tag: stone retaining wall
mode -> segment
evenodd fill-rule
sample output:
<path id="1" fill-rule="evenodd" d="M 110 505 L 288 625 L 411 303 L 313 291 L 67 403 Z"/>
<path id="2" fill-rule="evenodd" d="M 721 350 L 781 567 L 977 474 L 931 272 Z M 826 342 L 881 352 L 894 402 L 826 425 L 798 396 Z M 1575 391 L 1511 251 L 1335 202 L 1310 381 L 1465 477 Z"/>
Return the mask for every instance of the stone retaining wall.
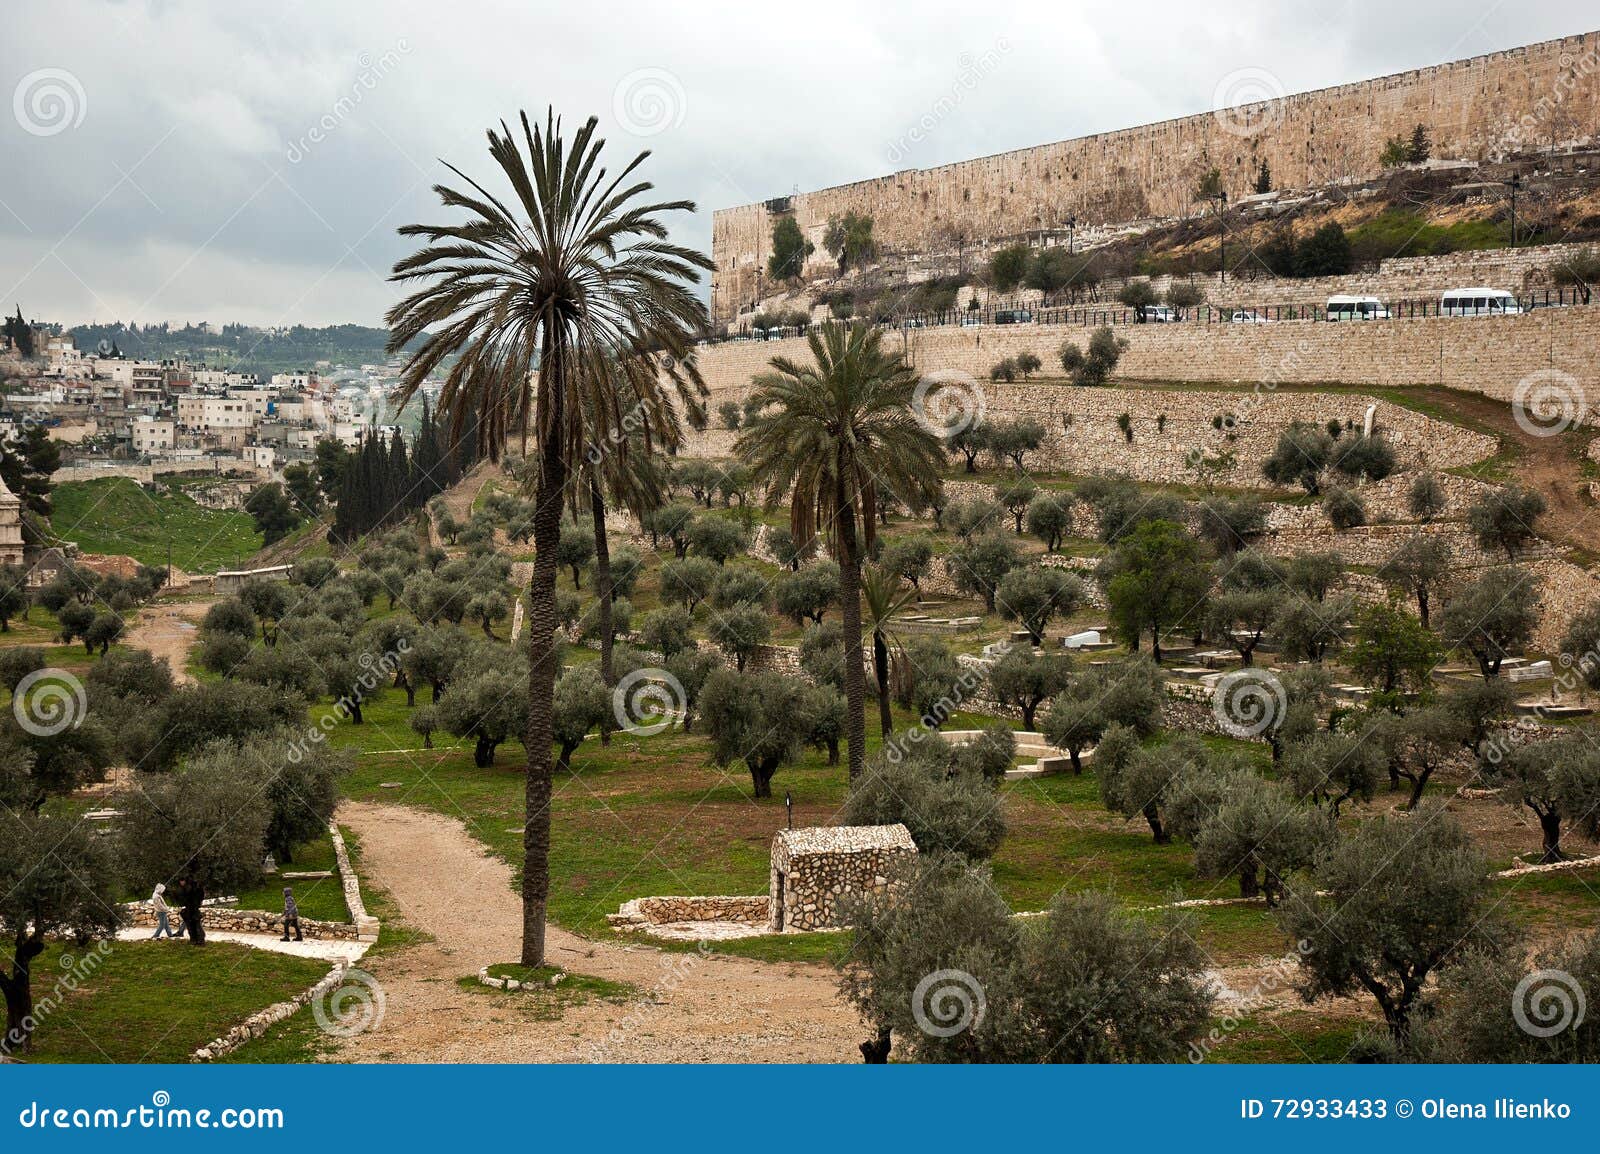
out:
<path id="1" fill-rule="evenodd" d="M 1375 425 L 1393 444 L 1401 471 L 1427 467 L 1441 470 L 1476 463 L 1497 451 L 1495 439 L 1387 402 L 1358 394 L 1149 388 L 1083 388 L 1052 382 L 1006 384 L 987 381 L 989 364 L 1026 347 L 1053 365 L 1062 333 L 1040 329 L 1030 345 L 996 333 L 1011 351 L 968 350 L 967 354 L 917 358 L 919 369 L 964 372 L 977 378 L 986 421 L 1032 418 L 1046 429 L 1043 444 L 1025 458 L 1029 470 L 1124 473 L 1142 481 L 1192 484 L 1205 480 L 1230 486 L 1271 487 L 1260 471 L 1282 430 L 1295 420 L 1352 422 L 1360 428 L 1369 405 L 1376 405 Z M 747 349 L 772 350 L 795 342 L 767 342 L 705 350 L 711 410 L 727 399 L 742 400 L 748 389 L 749 373 L 765 368 L 765 356 L 748 357 Z M 683 455 L 717 458 L 730 457 L 737 433 L 722 428 L 689 435 Z M 1131 418 L 1131 443 L 1117 422 L 1124 412 Z M 1202 379 L 1196 373 L 1174 372 L 1173 379 Z M 1196 460 L 1210 462 L 1202 475 Z M 1596 329 L 1596 352 L 1600 352 L 1600 328 Z"/>
<path id="2" fill-rule="evenodd" d="M 227 932 L 247 934 L 281 934 L 283 913 L 254 910 L 240 910 L 209 906 L 202 909 L 202 926 L 209 932 Z M 355 924 L 305 918 L 300 919 L 301 933 L 306 939 L 354 941 L 362 940 Z M 153 927 L 158 923 L 155 914 L 148 902 L 125 903 L 120 908 L 126 925 L 137 927 Z M 174 906 L 173 917 L 178 914 Z"/>
<path id="3" fill-rule="evenodd" d="M 1509 402 L 1519 382 L 1537 370 L 1554 369 L 1568 375 L 1589 397 L 1600 395 L 1600 306 L 1541 310 L 1521 316 L 1486 318 L 1439 317 L 1351 323 L 1287 322 L 1264 324 L 1157 324 L 1120 326 L 1116 333 L 1129 342 L 1117 370 L 1122 381 L 1219 383 L 1252 388 L 1215 397 L 1193 396 L 1184 405 L 1174 389 L 1155 397 L 1130 388 L 1079 389 L 1059 383 L 990 385 L 988 369 L 1003 358 L 1032 351 L 1050 368 L 1059 368 L 1058 350 L 1067 339 L 1082 346 L 1091 331 L 1081 326 L 1027 325 L 966 328 L 948 326 L 908 331 L 903 343 L 907 357 L 920 372 L 967 374 L 981 383 L 989 416 L 1040 415 L 1051 430 L 1059 428 L 1059 415 L 1069 411 L 1087 430 L 1073 434 L 1074 449 L 1093 453 L 1123 442 L 1114 417 L 1126 408 L 1135 416 L 1135 445 L 1148 446 L 1151 463 L 1166 461 L 1169 472 L 1195 442 L 1190 426 L 1198 415 L 1208 439 L 1211 415 L 1228 410 L 1275 428 L 1292 419 L 1360 418 L 1367 401 L 1345 394 L 1282 396 L 1278 386 L 1339 383 L 1376 386 L 1435 385 L 1462 389 Z M 738 399 L 774 356 L 810 357 L 804 338 L 711 344 L 698 350 L 698 361 L 711 394 L 711 413 L 722 400 Z M 1403 460 L 1425 448 L 1434 467 L 1467 463 L 1488 453 L 1486 438 L 1380 402 L 1379 420 L 1406 436 L 1396 438 Z M 698 455 L 726 456 L 735 435 L 720 429 L 691 440 Z M 1234 449 L 1241 460 L 1259 460 L 1266 455 L 1253 439 Z M 1165 445 L 1152 426 L 1161 410 L 1170 416 Z M 897 333 L 886 340 L 896 350 L 903 342 Z"/>

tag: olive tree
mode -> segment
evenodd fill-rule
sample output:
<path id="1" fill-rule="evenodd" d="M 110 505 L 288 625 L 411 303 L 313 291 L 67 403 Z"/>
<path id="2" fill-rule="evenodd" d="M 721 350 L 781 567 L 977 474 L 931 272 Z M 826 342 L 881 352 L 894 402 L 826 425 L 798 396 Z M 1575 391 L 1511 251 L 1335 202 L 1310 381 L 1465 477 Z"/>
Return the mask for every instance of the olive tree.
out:
<path id="1" fill-rule="evenodd" d="M 1072 503 L 1070 495 L 1046 492 L 1034 498 L 1027 506 L 1027 531 L 1045 544 L 1048 551 L 1053 553 L 1059 549 L 1064 538 L 1072 532 L 1073 524 Z"/>
<path id="2" fill-rule="evenodd" d="M 831 560 L 823 559 L 804 566 L 796 571 L 780 573 L 774 587 L 774 602 L 778 611 L 802 624 L 807 620 L 820 624 L 827 609 L 838 601 L 840 589 L 840 572 L 838 564 Z"/>
<path id="3" fill-rule="evenodd" d="M 1440 615 L 1439 630 L 1447 645 L 1465 650 L 1473 656 L 1486 680 L 1496 677 L 1504 660 L 1522 651 L 1531 641 L 1538 622 L 1539 582 L 1535 575 L 1519 568 L 1503 567 L 1488 572 L 1461 588 L 1446 605 Z"/>
<path id="4" fill-rule="evenodd" d="M 753 794 L 757 798 L 771 798 L 771 780 L 780 767 L 799 759 L 807 729 L 807 685 L 803 680 L 774 673 L 746 674 L 724 668 L 710 672 L 699 695 L 700 710 L 712 743 L 712 761 L 721 766 L 743 761 L 751 775 Z"/>
<path id="5" fill-rule="evenodd" d="M 994 661 L 987 673 L 990 693 L 1000 705 L 1017 708 L 1021 712 L 1024 729 L 1034 731 L 1038 708 L 1071 683 L 1072 664 L 1065 654 L 1047 652 L 1036 655 L 1030 647 L 1012 645 Z"/>
<path id="6" fill-rule="evenodd" d="M 1467 509 L 1467 523 L 1479 546 L 1486 551 L 1504 549 L 1508 559 L 1514 561 L 1518 555 L 1536 535 L 1535 525 L 1546 510 L 1545 500 L 1539 493 L 1513 485 L 1489 489 Z"/>
<path id="7" fill-rule="evenodd" d="M 1451 558 L 1448 546 L 1437 537 L 1418 533 L 1401 543 L 1377 570 L 1377 578 L 1395 592 L 1415 599 L 1422 626 L 1429 627 L 1430 596 L 1438 590 L 1450 568 Z"/>
<path id="8" fill-rule="evenodd" d="M 1203 975 L 1204 957 L 1183 920 L 1171 917 L 1149 922 L 1126 913 L 1107 895 L 1061 893 L 1043 918 L 1026 932 L 996 891 L 987 871 L 952 855 L 932 853 L 902 866 L 895 886 L 849 907 L 853 945 L 841 974 L 841 989 L 874 1035 L 860 1047 L 867 1062 L 885 1062 L 894 1043 L 902 1060 L 917 1062 L 1163 1062 L 1177 1060 L 1208 1026 L 1213 997 Z M 949 975 L 930 987 L 929 975 Z"/>
<path id="9" fill-rule="evenodd" d="M 1018 621 L 1027 632 L 1032 645 L 1043 645 L 1044 631 L 1053 617 L 1069 617 L 1086 599 L 1086 591 L 1083 581 L 1077 575 L 1055 567 L 1035 565 L 1010 570 L 1000 582 L 995 602 L 1003 618 Z"/>
<path id="10" fill-rule="evenodd" d="M 1541 862 L 1548 864 L 1566 859 L 1560 841 L 1564 822 L 1578 827 L 1590 838 L 1600 837 L 1600 756 L 1589 733 L 1564 735 L 1554 740 L 1521 746 L 1501 761 L 1489 777 L 1502 785 L 1499 796 L 1506 804 L 1525 806 L 1538 820 L 1542 835 Z"/>
<path id="11" fill-rule="evenodd" d="M 1363 823 L 1324 854 L 1313 873 L 1290 882 L 1278 914 L 1282 928 L 1299 943 L 1300 994 L 1308 1001 L 1327 996 L 1348 997 L 1364 989 L 1375 999 L 1396 1042 L 1404 1043 L 1430 976 L 1476 947 L 1498 946 L 1504 933 L 1483 911 L 1490 884 L 1486 859 L 1463 828 L 1440 808 L 1429 805 L 1404 816 L 1384 816 Z"/>
<path id="12" fill-rule="evenodd" d="M 987 860 L 994 853 L 1006 833 L 1002 796 L 979 773 L 954 771 L 956 750 L 935 733 L 915 729 L 895 735 L 890 744 L 868 761 L 868 769 L 847 797 L 838 821 L 846 825 L 878 825 L 905 824 L 921 854 L 945 852 L 973 861 Z"/>
<path id="13" fill-rule="evenodd" d="M 206 941 L 201 915 L 204 898 L 251 887 L 260 879 L 273 808 L 253 768 L 238 761 L 229 751 L 213 750 L 189 758 L 183 769 L 168 773 L 137 773 L 136 788 L 123 796 L 118 827 L 121 853 L 131 884 L 141 892 L 163 882 L 176 897 L 190 942 L 199 947 Z"/>
<path id="14" fill-rule="evenodd" d="M 9 941 L 9 968 L 0 968 L 0 990 L 6 1002 L 6 1033 L 0 1041 L 0 1056 L 29 1051 L 36 1028 L 32 990 L 32 964 L 43 951 L 48 938 L 72 938 L 81 944 L 116 934 L 120 921 L 116 906 L 120 887 L 111 846 L 80 820 L 68 815 L 8 814 L 0 818 L 0 931 Z"/>

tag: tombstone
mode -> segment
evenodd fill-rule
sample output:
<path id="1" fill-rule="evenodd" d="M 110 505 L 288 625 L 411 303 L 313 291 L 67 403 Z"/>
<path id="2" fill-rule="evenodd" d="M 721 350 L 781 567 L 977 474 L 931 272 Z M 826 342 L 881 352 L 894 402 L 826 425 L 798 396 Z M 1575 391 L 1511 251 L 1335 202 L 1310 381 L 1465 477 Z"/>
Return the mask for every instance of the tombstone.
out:
<path id="1" fill-rule="evenodd" d="M 1372 436 L 1376 409 L 1376 404 L 1370 404 L 1365 411 L 1363 422 L 1363 436 L 1368 437 Z"/>
<path id="2" fill-rule="evenodd" d="M 1553 668 L 1549 660 L 1540 660 L 1528 665 L 1515 667 L 1506 670 L 1507 679 L 1511 682 L 1517 682 L 1553 678 Z"/>
<path id="3" fill-rule="evenodd" d="M 773 932 L 797 932 L 833 928 L 838 924 L 838 901 L 847 894 L 877 893 L 887 887 L 893 867 L 918 851 L 905 825 L 898 824 L 877 826 L 812 827 L 779 831 L 772 844 L 769 901 L 769 926 Z"/>
<path id="4" fill-rule="evenodd" d="M 1073 649 L 1081 648 L 1086 645 L 1101 645 L 1101 633 L 1092 629 L 1082 632 L 1070 635 L 1064 638 L 1062 643 L 1064 648 Z"/>

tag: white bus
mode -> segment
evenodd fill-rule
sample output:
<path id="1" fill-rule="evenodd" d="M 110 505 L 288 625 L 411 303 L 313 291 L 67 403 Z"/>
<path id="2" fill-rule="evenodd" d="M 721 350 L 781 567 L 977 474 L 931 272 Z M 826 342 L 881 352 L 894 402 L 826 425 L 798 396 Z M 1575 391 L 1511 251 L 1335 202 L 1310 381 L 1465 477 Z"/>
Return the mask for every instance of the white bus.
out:
<path id="1" fill-rule="evenodd" d="M 1444 316 L 1513 315 L 1522 311 L 1514 295 L 1507 291 L 1486 287 L 1471 287 L 1450 290 L 1442 294 L 1440 302 L 1440 313 Z"/>
<path id="2" fill-rule="evenodd" d="M 1335 295 L 1328 298 L 1326 309 L 1326 319 L 1330 321 L 1390 319 L 1390 314 L 1383 302 L 1378 297 L 1353 295 Z"/>

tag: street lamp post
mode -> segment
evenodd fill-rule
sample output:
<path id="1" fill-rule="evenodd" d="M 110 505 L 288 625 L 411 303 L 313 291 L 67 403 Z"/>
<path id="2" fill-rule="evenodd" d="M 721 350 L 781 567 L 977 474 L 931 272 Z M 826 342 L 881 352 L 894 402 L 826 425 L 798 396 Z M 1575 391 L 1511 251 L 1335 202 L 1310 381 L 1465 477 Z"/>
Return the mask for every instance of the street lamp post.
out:
<path id="1" fill-rule="evenodd" d="M 1227 194 L 1225 189 L 1220 189 L 1217 195 L 1219 219 L 1221 226 L 1219 246 L 1220 258 L 1219 268 L 1221 285 L 1226 285 L 1226 216 Z"/>
<path id="2" fill-rule="evenodd" d="M 1510 190 L 1510 243 L 1513 248 L 1517 247 L 1516 200 L 1516 195 L 1521 186 L 1520 174 L 1513 173 L 1508 183 Z"/>

